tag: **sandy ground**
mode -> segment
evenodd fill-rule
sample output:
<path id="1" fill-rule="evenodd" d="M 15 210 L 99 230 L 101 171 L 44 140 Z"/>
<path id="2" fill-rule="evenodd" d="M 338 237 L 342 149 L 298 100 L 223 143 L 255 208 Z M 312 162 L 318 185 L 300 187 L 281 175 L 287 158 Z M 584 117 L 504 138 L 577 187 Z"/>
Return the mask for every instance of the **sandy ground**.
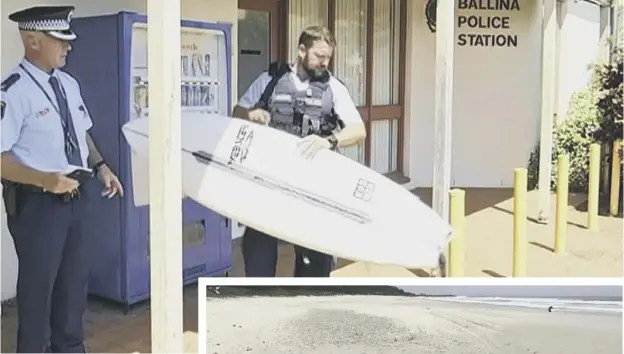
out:
<path id="1" fill-rule="evenodd" d="M 291 353 L 306 354 L 326 353 L 347 354 L 440 353 L 465 354 L 556 354 L 585 354 L 589 353 L 622 354 L 622 314 L 559 313 L 540 310 L 469 304 L 444 303 L 430 300 L 398 297 L 364 296 L 300 297 L 284 298 L 267 297 L 207 299 L 207 354 L 238 354 L 242 353 L 271 354 Z"/>
<path id="2" fill-rule="evenodd" d="M 622 259 L 624 223 L 622 217 L 599 216 L 599 228 L 596 232 L 587 230 L 586 195 L 570 195 L 568 210 L 568 229 L 567 253 L 559 255 L 553 253 L 554 239 L 555 196 L 552 194 L 551 211 L 551 221 L 548 225 L 539 224 L 534 221 L 537 216 L 537 191 L 530 191 L 527 197 L 528 216 L 527 227 L 527 276 L 534 277 L 622 277 L 624 266 Z M 472 188 L 466 190 L 466 236 L 465 275 L 471 277 L 512 277 L 513 257 L 513 190 L 501 189 L 482 189 Z M 294 261 L 293 245 L 282 244 L 279 251 L 278 277 L 292 277 Z M 239 238 L 233 244 L 233 268 L 228 276 L 239 277 L 244 276 L 244 267 Z M 424 189 L 413 191 L 429 204 L 431 190 Z M 417 276 L 429 277 L 429 269 L 412 270 Z M 339 268 L 352 262 L 341 258 Z"/>

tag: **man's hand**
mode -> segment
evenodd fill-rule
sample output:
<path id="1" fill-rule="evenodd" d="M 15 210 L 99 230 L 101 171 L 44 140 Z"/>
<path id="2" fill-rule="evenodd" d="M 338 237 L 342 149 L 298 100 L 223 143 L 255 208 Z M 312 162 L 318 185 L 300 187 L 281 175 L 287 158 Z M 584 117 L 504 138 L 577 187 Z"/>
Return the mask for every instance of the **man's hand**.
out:
<path id="1" fill-rule="evenodd" d="M 50 192 L 56 194 L 61 194 L 68 193 L 73 191 L 79 187 L 79 182 L 62 174 L 58 173 L 49 173 L 45 175 L 42 181 L 41 186 L 45 191 Z"/>
<path id="2" fill-rule="evenodd" d="M 310 135 L 304 138 L 299 142 L 298 147 L 303 157 L 307 159 L 311 159 L 322 149 L 330 149 L 331 145 L 328 140 L 317 135 Z"/>
<path id="3" fill-rule="evenodd" d="M 108 166 L 102 165 L 98 171 L 98 177 L 100 181 L 101 181 L 105 188 L 102 192 L 102 196 L 109 199 L 113 197 L 118 194 L 121 197 L 123 197 L 124 193 L 122 185 L 116 175 L 112 172 Z"/>
<path id="4" fill-rule="evenodd" d="M 266 111 L 258 108 L 259 109 L 254 109 L 250 111 L 249 110 L 248 116 L 249 120 L 256 123 L 264 125 L 268 125 L 270 121 L 270 116 L 269 112 Z"/>

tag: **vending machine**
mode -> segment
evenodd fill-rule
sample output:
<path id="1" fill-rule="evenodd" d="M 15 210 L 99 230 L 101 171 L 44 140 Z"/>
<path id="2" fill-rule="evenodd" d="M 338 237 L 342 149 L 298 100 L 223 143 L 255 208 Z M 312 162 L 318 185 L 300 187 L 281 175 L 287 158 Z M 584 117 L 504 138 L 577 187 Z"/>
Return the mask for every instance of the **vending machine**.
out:
<path id="1" fill-rule="evenodd" d="M 121 198 L 93 200 L 93 211 L 89 213 L 88 228 L 89 237 L 94 243 L 93 263 L 89 287 L 89 293 L 129 305 L 150 297 L 149 207 L 134 205 L 131 153 L 121 130 L 124 123 L 137 117 L 149 117 L 148 95 L 147 17 L 136 13 L 121 12 L 116 14 L 91 17 L 75 18 L 71 24 L 78 37 L 72 46 L 65 69 L 80 82 L 83 97 L 94 123 L 91 133 L 103 156 L 125 186 L 126 197 Z M 199 112 L 227 114 L 231 109 L 231 69 L 232 48 L 231 24 L 181 21 L 182 116 L 187 112 Z M 194 282 L 198 277 L 223 275 L 230 269 L 232 260 L 231 249 L 231 226 L 228 219 L 187 198 L 183 198 L 183 274 L 185 285 Z"/>

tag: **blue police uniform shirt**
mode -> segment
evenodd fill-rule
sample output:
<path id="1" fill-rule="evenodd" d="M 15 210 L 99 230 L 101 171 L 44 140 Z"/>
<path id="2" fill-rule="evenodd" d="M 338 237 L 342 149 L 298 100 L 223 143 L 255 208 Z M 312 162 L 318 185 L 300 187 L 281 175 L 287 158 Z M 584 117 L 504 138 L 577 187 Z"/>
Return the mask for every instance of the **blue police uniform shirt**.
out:
<path id="1" fill-rule="evenodd" d="M 65 173 L 74 169 L 68 162 L 65 152 L 65 144 L 63 128 L 54 92 L 49 82 L 50 75 L 56 76 L 65 93 L 79 146 L 83 165 L 87 167 L 88 152 L 87 133 L 93 124 L 90 116 L 82 97 L 79 84 L 72 76 L 58 69 L 54 70 L 51 75 L 45 72 L 24 59 L 21 63 L 32 77 L 19 66 L 10 71 L 3 81 L 15 74 L 20 75 L 17 80 L 3 88 L 1 97 L 3 108 L 0 130 L 1 134 L 0 142 L 2 153 L 11 151 L 18 161 L 24 165 L 43 172 L 58 172 Z M 41 87 L 47 92 L 52 101 L 46 97 Z M 34 82 L 33 78 L 39 83 L 40 87 Z"/>
<path id="2" fill-rule="evenodd" d="M 333 94 L 334 111 L 344 123 L 346 125 L 354 123 L 364 123 L 345 85 L 331 75 L 328 84 Z M 272 78 L 268 72 L 263 72 L 250 86 L 245 93 L 239 100 L 238 105 L 243 108 L 250 109 L 260 100 L 262 94 Z M 309 86 L 309 80 L 302 81 L 296 73 L 293 66 L 293 70 L 288 73 L 291 77 L 295 85 L 296 90 L 301 91 L 306 90 Z"/>

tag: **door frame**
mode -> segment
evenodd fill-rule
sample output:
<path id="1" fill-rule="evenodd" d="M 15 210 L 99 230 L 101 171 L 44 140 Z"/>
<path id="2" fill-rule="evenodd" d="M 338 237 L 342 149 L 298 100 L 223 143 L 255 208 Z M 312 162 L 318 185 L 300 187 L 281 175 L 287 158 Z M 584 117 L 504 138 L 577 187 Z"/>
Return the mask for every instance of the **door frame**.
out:
<path id="1" fill-rule="evenodd" d="M 279 0 L 238 0 L 238 9 L 260 11 L 269 13 L 270 29 L 270 60 L 271 62 L 280 60 L 283 56 L 283 49 L 282 49 L 284 41 L 281 35 L 279 36 L 280 31 L 284 28 L 282 22 L 282 13 L 280 5 L 281 1 Z"/>

